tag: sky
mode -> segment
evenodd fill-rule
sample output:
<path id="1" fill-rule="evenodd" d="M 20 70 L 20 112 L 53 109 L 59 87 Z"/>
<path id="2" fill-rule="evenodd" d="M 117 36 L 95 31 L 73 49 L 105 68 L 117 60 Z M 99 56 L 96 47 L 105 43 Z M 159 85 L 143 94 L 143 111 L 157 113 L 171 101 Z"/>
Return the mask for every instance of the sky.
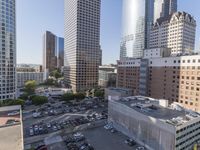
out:
<path id="1" fill-rule="evenodd" d="M 48 30 L 52 32 L 58 36 L 63 37 L 64 35 L 64 5 L 63 7 L 64 0 L 16 0 L 17 6 L 17 63 L 23 63 L 42 64 L 43 42 L 43 35 L 46 30 Z M 121 30 L 121 12 L 122 0 L 102 0 L 101 13 L 101 47 L 103 51 L 103 64 L 116 63 L 116 61 L 119 57 L 120 46 Z M 187 12 L 191 14 L 195 18 L 197 22 L 196 43 L 196 50 L 200 49 L 200 10 L 199 8 L 200 4 L 200 0 L 179 0 L 178 6 L 178 10 Z"/>

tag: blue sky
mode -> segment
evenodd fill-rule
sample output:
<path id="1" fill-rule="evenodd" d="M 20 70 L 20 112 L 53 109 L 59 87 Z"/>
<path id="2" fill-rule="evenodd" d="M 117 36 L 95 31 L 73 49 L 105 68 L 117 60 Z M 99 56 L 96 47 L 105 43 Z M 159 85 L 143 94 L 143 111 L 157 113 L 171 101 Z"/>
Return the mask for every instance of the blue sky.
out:
<path id="1" fill-rule="evenodd" d="M 42 64 L 42 39 L 43 33 L 47 30 L 51 31 L 59 36 L 64 36 L 64 20 L 63 16 L 64 11 L 63 0 L 17 0 L 17 63 L 27 63 Z M 119 50 L 121 30 L 121 6 L 122 0 L 102 0 L 101 23 L 101 45 L 103 52 L 103 64 L 116 63 L 116 61 L 119 57 Z M 197 22 L 196 43 L 196 49 L 199 49 L 200 43 L 200 10 L 199 8 L 200 4 L 200 0 L 179 0 L 178 9 L 181 11 L 185 11 L 189 13 L 194 16 Z"/>

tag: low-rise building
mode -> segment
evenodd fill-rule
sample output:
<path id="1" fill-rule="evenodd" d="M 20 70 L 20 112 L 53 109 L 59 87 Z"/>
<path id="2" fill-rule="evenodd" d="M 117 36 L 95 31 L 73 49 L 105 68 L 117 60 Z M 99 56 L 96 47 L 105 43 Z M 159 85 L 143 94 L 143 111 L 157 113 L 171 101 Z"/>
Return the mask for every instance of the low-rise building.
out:
<path id="1" fill-rule="evenodd" d="M 42 72 L 17 72 L 17 88 L 21 88 L 24 87 L 24 86 L 26 82 L 27 81 L 31 80 L 35 80 L 37 84 L 40 84 L 44 82 L 44 73 Z"/>
<path id="2" fill-rule="evenodd" d="M 18 64 L 17 67 L 17 74 L 16 72 L 17 78 L 17 88 L 21 88 L 24 87 L 26 81 L 31 80 L 35 80 L 37 84 L 40 84 L 44 82 L 44 78 L 45 76 L 43 71 L 42 73 L 42 67 L 41 65 L 27 64 Z"/>
<path id="3" fill-rule="evenodd" d="M 112 99 L 112 97 L 109 101 L 108 108 L 108 122 L 113 125 L 113 127 L 135 140 L 148 149 L 153 150 L 173 150 L 192 149 L 196 143 L 200 142 L 200 116 L 198 113 L 191 111 L 185 109 L 179 105 L 174 103 L 173 105 L 168 106 L 168 100 L 162 100 L 154 99 L 146 97 L 138 96 L 131 97 L 121 98 L 120 100 Z"/>
<path id="4" fill-rule="evenodd" d="M 23 132 L 22 115 L 21 106 L 10 106 L 8 107 L 0 107 L 0 149 L 5 150 L 22 150 L 24 149 Z"/>
<path id="5" fill-rule="evenodd" d="M 106 88 L 105 91 L 105 95 L 104 95 L 106 100 L 109 100 L 111 97 L 117 99 L 117 100 L 123 97 L 131 96 L 132 94 L 132 90 L 131 89 L 121 88 Z"/>

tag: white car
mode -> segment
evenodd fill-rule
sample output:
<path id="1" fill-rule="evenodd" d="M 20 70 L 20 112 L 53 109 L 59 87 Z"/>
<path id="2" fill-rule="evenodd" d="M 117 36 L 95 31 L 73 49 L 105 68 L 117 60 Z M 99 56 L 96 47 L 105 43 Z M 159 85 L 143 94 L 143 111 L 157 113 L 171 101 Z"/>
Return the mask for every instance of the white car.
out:
<path id="1" fill-rule="evenodd" d="M 136 150 L 145 150 L 145 148 L 141 146 L 139 147 L 137 147 Z"/>
<path id="2" fill-rule="evenodd" d="M 107 130 L 113 129 L 114 128 L 110 125 L 108 124 L 103 127 Z"/>
<path id="3" fill-rule="evenodd" d="M 14 111 L 10 113 L 8 113 L 8 116 L 12 116 L 19 115 L 19 111 Z"/>
<path id="4" fill-rule="evenodd" d="M 49 122 L 47 125 L 48 128 L 51 128 L 51 124 Z"/>

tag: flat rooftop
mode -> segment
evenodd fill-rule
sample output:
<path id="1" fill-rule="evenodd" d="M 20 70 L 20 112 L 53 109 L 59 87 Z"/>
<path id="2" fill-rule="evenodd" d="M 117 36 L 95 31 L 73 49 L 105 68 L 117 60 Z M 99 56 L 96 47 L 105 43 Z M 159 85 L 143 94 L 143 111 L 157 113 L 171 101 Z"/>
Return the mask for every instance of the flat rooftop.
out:
<path id="1" fill-rule="evenodd" d="M 195 118 L 200 117 L 200 113 L 199 115 L 198 113 L 186 110 L 177 105 L 175 108 L 171 106 L 168 106 L 168 101 L 166 100 L 159 100 L 147 97 L 139 96 L 133 96 L 131 97 L 121 98 L 119 101 L 119 103 L 123 104 L 129 107 L 142 114 L 155 118 L 173 125 L 176 126 L 182 125 L 184 123 Z M 166 106 L 162 106 L 161 104 L 163 101 L 166 105 Z"/>
<path id="2" fill-rule="evenodd" d="M 23 141 L 21 117 L 21 106 L 11 106 L 9 107 L 0 107 L 0 149 L 5 150 L 22 150 L 23 148 Z"/>

